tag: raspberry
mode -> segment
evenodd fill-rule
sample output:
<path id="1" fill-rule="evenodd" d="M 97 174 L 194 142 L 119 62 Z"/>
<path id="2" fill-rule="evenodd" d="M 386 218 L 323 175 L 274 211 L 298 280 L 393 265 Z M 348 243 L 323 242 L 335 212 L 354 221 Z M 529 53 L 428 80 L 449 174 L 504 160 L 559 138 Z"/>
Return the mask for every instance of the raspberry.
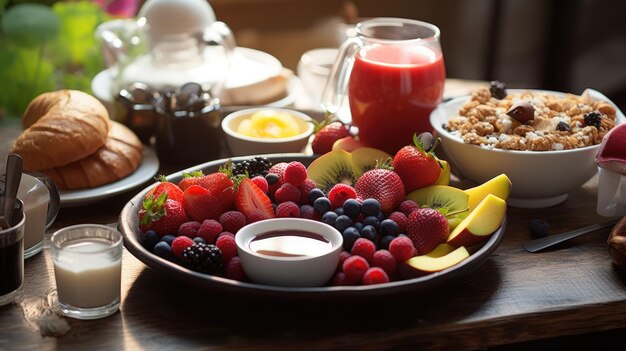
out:
<path id="1" fill-rule="evenodd" d="M 382 268 L 378 267 L 372 267 L 367 270 L 364 275 L 362 279 L 362 284 L 367 285 L 380 284 L 389 282 L 389 278 L 386 272 Z"/>
<path id="2" fill-rule="evenodd" d="M 405 236 L 399 236 L 394 238 L 389 245 L 389 252 L 393 255 L 397 262 L 403 262 L 412 257 L 414 253 L 415 248 L 411 239 Z"/>
<path id="3" fill-rule="evenodd" d="M 239 229 L 246 225 L 246 218 L 244 214 L 238 211 L 228 211 L 223 213 L 219 217 L 219 222 L 222 226 L 224 231 L 227 231 L 233 233 L 237 233 Z"/>
<path id="4" fill-rule="evenodd" d="M 418 209 L 419 209 L 419 205 L 414 201 L 409 199 L 410 200 L 405 200 L 400 203 L 398 207 L 398 211 L 402 212 L 406 216 L 408 217 L 412 212 Z"/>
<path id="5" fill-rule="evenodd" d="M 333 277 L 329 284 L 332 286 L 338 286 L 355 285 L 355 283 L 351 281 L 347 278 L 346 274 L 342 272 L 337 272 Z"/>
<path id="6" fill-rule="evenodd" d="M 274 197 L 277 203 L 281 203 L 291 201 L 297 204 L 300 198 L 300 190 L 295 186 L 289 183 L 284 183 L 280 188 L 276 190 Z"/>
<path id="7" fill-rule="evenodd" d="M 248 224 L 249 223 L 252 223 L 267 219 L 269 218 L 264 214 L 264 213 L 257 209 L 252 211 L 247 219 Z"/>
<path id="8" fill-rule="evenodd" d="M 356 199 L 357 195 L 355 190 L 352 186 L 342 183 L 338 183 L 331 188 L 328 194 L 328 198 L 329 198 L 331 202 L 332 208 L 335 208 L 343 206 L 343 203 L 348 199 Z"/>
<path id="9" fill-rule="evenodd" d="M 222 235 L 217 238 L 215 245 L 221 250 L 222 254 L 223 262 L 225 263 L 229 261 L 234 257 L 237 256 L 237 248 L 234 236 Z"/>
<path id="10" fill-rule="evenodd" d="M 342 270 L 345 274 L 347 279 L 353 282 L 360 282 L 362 279 L 364 274 L 370 267 L 366 259 L 360 256 L 351 256 L 344 261 L 342 266 Z"/>
<path id="11" fill-rule="evenodd" d="M 240 281 L 247 281 L 248 279 L 244 271 L 239 257 L 235 256 L 230 259 L 224 266 L 224 276 L 229 279 Z"/>
<path id="12" fill-rule="evenodd" d="M 407 216 L 403 213 L 399 211 L 396 211 L 391 213 L 388 217 L 388 219 L 390 219 L 394 221 L 397 225 L 399 230 L 399 233 L 405 233 L 407 220 Z"/>
<path id="13" fill-rule="evenodd" d="M 394 256 L 388 250 L 382 249 L 374 253 L 372 262 L 372 266 L 382 268 L 390 277 L 395 271 L 397 266 L 397 262 Z"/>
<path id="14" fill-rule="evenodd" d="M 177 231 L 177 236 L 186 236 L 190 238 L 193 238 L 197 236 L 198 229 L 199 229 L 201 225 L 202 224 L 196 221 L 190 221 L 182 224 L 180 226 Z"/>
<path id="15" fill-rule="evenodd" d="M 185 249 L 193 245 L 194 245 L 194 243 L 192 239 L 188 237 L 184 236 L 177 236 L 173 241 L 171 247 L 172 245 L 172 252 L 175 257 L 180 258 L 181 258 Z"/>
<path id="16" fill-rule="evenodd" d="M 284 181 L 290 183 L 295 186 L 298 186 L 304 182 L 307 178 L 307 170 L 305 166 L 300 162 L 296 161 L 292 161 L 285 167 L 284 176 Z"/>
<path id="17" fill-rule="evenodd" d="M 347 259 L 352 256 L 349 251 L 342 250 L 340 253 L 338 265 L 337 269 L 339 270 L 337 271 L 342 271 L 343 262 Z"/>
<path id="18" fill-rule="evenodd" d="M 316 188 L 316 183 L 312 180 L 307 178 L 303 183 L 298 186 L 298 188 L 300 191 L 301 196 L 300 197 L 300 204 L 313 204 L 310 200 L 309 195 L 311 191 L 312 190 Z"/>
<path id="19" fill-rule="evenodd" d="M 278 205 L 276 211 L 276 217 L 282 218 L 291 217 L 296 218 L 300 217 L 300 210 L 297 204 L 291 201 L 286 201 L 288 202 L 283 202 Z"/>
<path id="20" fill-rule="evenodd" d="M 219 239 L 222 236 L 230 236 L 234 238 L 235 238 L 235 234 L 232 233 L 227 231 L 224 231 L 220 233 L 217 238 Z"/>
<path id="21" fill-rule="evenodd" d="M 373 262 L 373 256 L 376 250 L 375 244 L 371 241 L 367 239 L 362 238 L 358 238 L 354 243 L 350 253 L 353 255 L 358 255 L 366 259 L 369 263 Z"/>
<path id="22" fill-rule="evenodd" d="M 311 205 L 301 205 L 299 209 L 300 211 L 300 218 L 315 220 L 320 221 L 321 217 L 314 209 Z"/>
<path id="23" fill-rule="evenodd" d="M 269 187 L 269 191 L 267 192 L 271 195 L 274 195 L 277 190 L 284 182 L 284 173 L 285 169 L 288 164 L 289 163 L 284 162 L 280 162 L 275 164 L 269 168 L 268 173 L 269 174 L 270 173 L 274 174 L 278 176 L 278 180 L 275 182 L 271 182 L 268 180 Z"/>
<path id="24" fill-rule="evenodd" d="M 207 243 L 212 244 L 215 242 L 217 235 L 223 231 L 222 225 L 217 221 L 213 219 L 205 219 L 197 232 L 197 236 L 203 238 Z"/>
<path id="25" fill-rule="evenodd" d="M 269 189 L 269 186 L 267 181 L 265 178 L 265 177 L 258 175 L 260 176 L 256 176 L 251 179 L 253 183 L 259 187 L 264 193 L 267 193 Z"/>

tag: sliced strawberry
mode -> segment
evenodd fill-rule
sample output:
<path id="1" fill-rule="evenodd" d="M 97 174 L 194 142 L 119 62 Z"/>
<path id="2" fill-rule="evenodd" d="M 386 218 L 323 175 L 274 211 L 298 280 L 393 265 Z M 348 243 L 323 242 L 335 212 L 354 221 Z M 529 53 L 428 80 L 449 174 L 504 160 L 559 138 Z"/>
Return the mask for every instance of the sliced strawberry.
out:
<path id="1" fill-rule="evenodd" d="M 243 178 L 240 183 L 236 194 L 235 203 L 235 207 L 246 216 L 248 223 L 258 220 L 259 214 L 266 218 L 274 218 L 275 214 L 272 207 L 271 201 L 267 195 L 255 184 L 248 178 Z"/>
<path id="2" fill-rule="evenodd" d="M 206 219 L 218 219 L 220 214 L 222 213 L 221 206 L 217 206 L 218 198 L 212 194 L 206 189 L 198 185 L 192 185 L 187 188 L 183 194 L 183 199 L 182 204 L 185 211 L 191 219 L 202 223 Z"/>

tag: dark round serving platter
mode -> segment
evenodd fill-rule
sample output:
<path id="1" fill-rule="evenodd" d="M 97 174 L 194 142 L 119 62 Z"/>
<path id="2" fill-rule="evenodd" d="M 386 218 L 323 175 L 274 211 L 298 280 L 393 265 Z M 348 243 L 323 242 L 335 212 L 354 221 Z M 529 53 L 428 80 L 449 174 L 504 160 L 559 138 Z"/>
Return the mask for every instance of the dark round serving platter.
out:
<path id="1" fill-rule="evenodd" d="M 141 206 L 143 197 L 155 184 L 147 187 L 133 197 L 124 207 L 119 217 L 119 227 L 123 237 L 124 245 L 128 251 L 148 266 L 172 278 L 180 281 L 200 290 L 231 295 L 235 294 L 250 297 L 261 298 L 265 297 L 287 299 L 336 299 L 356 297 L 365 298 L 405 294 L 419 294 L 430 290 L 454 279 L 460 279 L 483 264 L 496 249 L 502 240 L 505 232 L 506 224 L 506 217 L 500 228 L 484 243 L 471 248 L 471 256 L 457 265 L 441 271 L 417 278 L 390 282 L 383 284 L 363 286 L 301 287 L 282 287 L 235 281 L 221 277 L 198 273 L 155 255 L 142 246 L 137 214 Z M 176 183 L 181 179 L 184 172 L 201 170 L 206 174 L 214 172 L 229 159 L 222 159 L 209 162 L 186 169 L 167 176 L 168 180 Z M 315 157 L 301 154 L 273 154 L 263 156 L 268 157 L 274 164 L 280 162 L 299 161 L 308 165 Z M 234 163 L 254 156 L 230 158 Z"/>

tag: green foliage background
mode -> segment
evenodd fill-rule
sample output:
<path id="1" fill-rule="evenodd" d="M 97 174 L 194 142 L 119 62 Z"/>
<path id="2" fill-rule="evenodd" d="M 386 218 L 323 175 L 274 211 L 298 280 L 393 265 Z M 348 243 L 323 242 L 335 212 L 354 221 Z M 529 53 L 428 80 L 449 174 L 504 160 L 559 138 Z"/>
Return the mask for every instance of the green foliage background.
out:
<path id="1" fill-rule="evenodd" d="M 19 117 L 32 99 L 41 93 L 63 88 L 82 90 L 91 93 L 91 80 L 100 71 L 105 68 L 94 33 L 96 27 L 104 21 L 109 19 L 100 7 L 90 1 L 30 1 L 22 0 L 18 1 L 0 0 L 0 82 L 2 89 L 0 96 L 0 117 Z"/>

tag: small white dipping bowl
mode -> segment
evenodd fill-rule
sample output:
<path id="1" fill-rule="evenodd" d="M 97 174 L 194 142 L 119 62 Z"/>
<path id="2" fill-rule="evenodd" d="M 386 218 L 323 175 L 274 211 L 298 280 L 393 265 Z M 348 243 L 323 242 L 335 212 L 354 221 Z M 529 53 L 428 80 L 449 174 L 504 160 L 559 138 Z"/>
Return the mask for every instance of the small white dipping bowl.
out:
<path id="1" fill-rule="evenodd" d="M 313 287 L 322 286 L 330 280 L 336 270 L 343 243 L 342 235 L 333 227 L 324 223 L 312 220 L 296 218 L 277 218 L 252 223 L 245 226 L 236 233 L 236 245 L 243 269 L 251 281 L 261 284 L 292 287 Z M 329 241 L 329 249 L 316 256 L 275 256 L 255 252 L 250 247 L 250 243 L 261 234 L 273 231 L 286 231 L 305 231 L 315 233 Z"/>
<path id="2" fill-rule="evenodd" d="M 461 106 L 468 102 L 471 97 L 460 97 L 441 104 L 431 113 L 430 122 L 436 133 L 442 140 L 442 146 L 453 168 L 459 172 L 461 177 L 468 179 L 478 184 L 482 183 L 504 172 L 510 178 L 512 185 L 510 197 L 508 201 L 510 206 L 522 208 L 543 208 L 556 205 L 566 200 L 569 193 L 580 187 L 597 172 L 595 157 L 601 145 L 596 145 L 577 149 L 556 151 L 520 151 L 489 148 L 466 143 L 458 136 L 454 136 L 442 127 L 452 118 L 458 116 Z M 583 94 L 587 93 L 594 99 L 610 102 L 617 110 L 617 125 L 626 121 L 620 109 L 600 92 L 588 88 Z M 523 91 L 544 92 L 556 95 L 566 95 L 558 92 L 524 89 L 509 89 L 509 92 L 518 93 Z"/>
<path id="3" fill-rule="evenodd" d="M 310 136 L 312 135 L 314 128 L 311 117 L 303 113 L 294 110 L 270 107 L 247 108 L 227 115 L 222 121 L 221 126 L 226 136 L 226 140 L 232 154 L 236 156 L 277 153 L 299 153 L 303 151 L 307 144 Z M 268 110 L 286 113 L 294 117 L 299 125 L 300 133 L 294 136 L 285 138 L 261 138 L 248 136 L 237 133 L 237 129 L 242 121 L 248 118 L 255 113 L 263 110 Z"/>

